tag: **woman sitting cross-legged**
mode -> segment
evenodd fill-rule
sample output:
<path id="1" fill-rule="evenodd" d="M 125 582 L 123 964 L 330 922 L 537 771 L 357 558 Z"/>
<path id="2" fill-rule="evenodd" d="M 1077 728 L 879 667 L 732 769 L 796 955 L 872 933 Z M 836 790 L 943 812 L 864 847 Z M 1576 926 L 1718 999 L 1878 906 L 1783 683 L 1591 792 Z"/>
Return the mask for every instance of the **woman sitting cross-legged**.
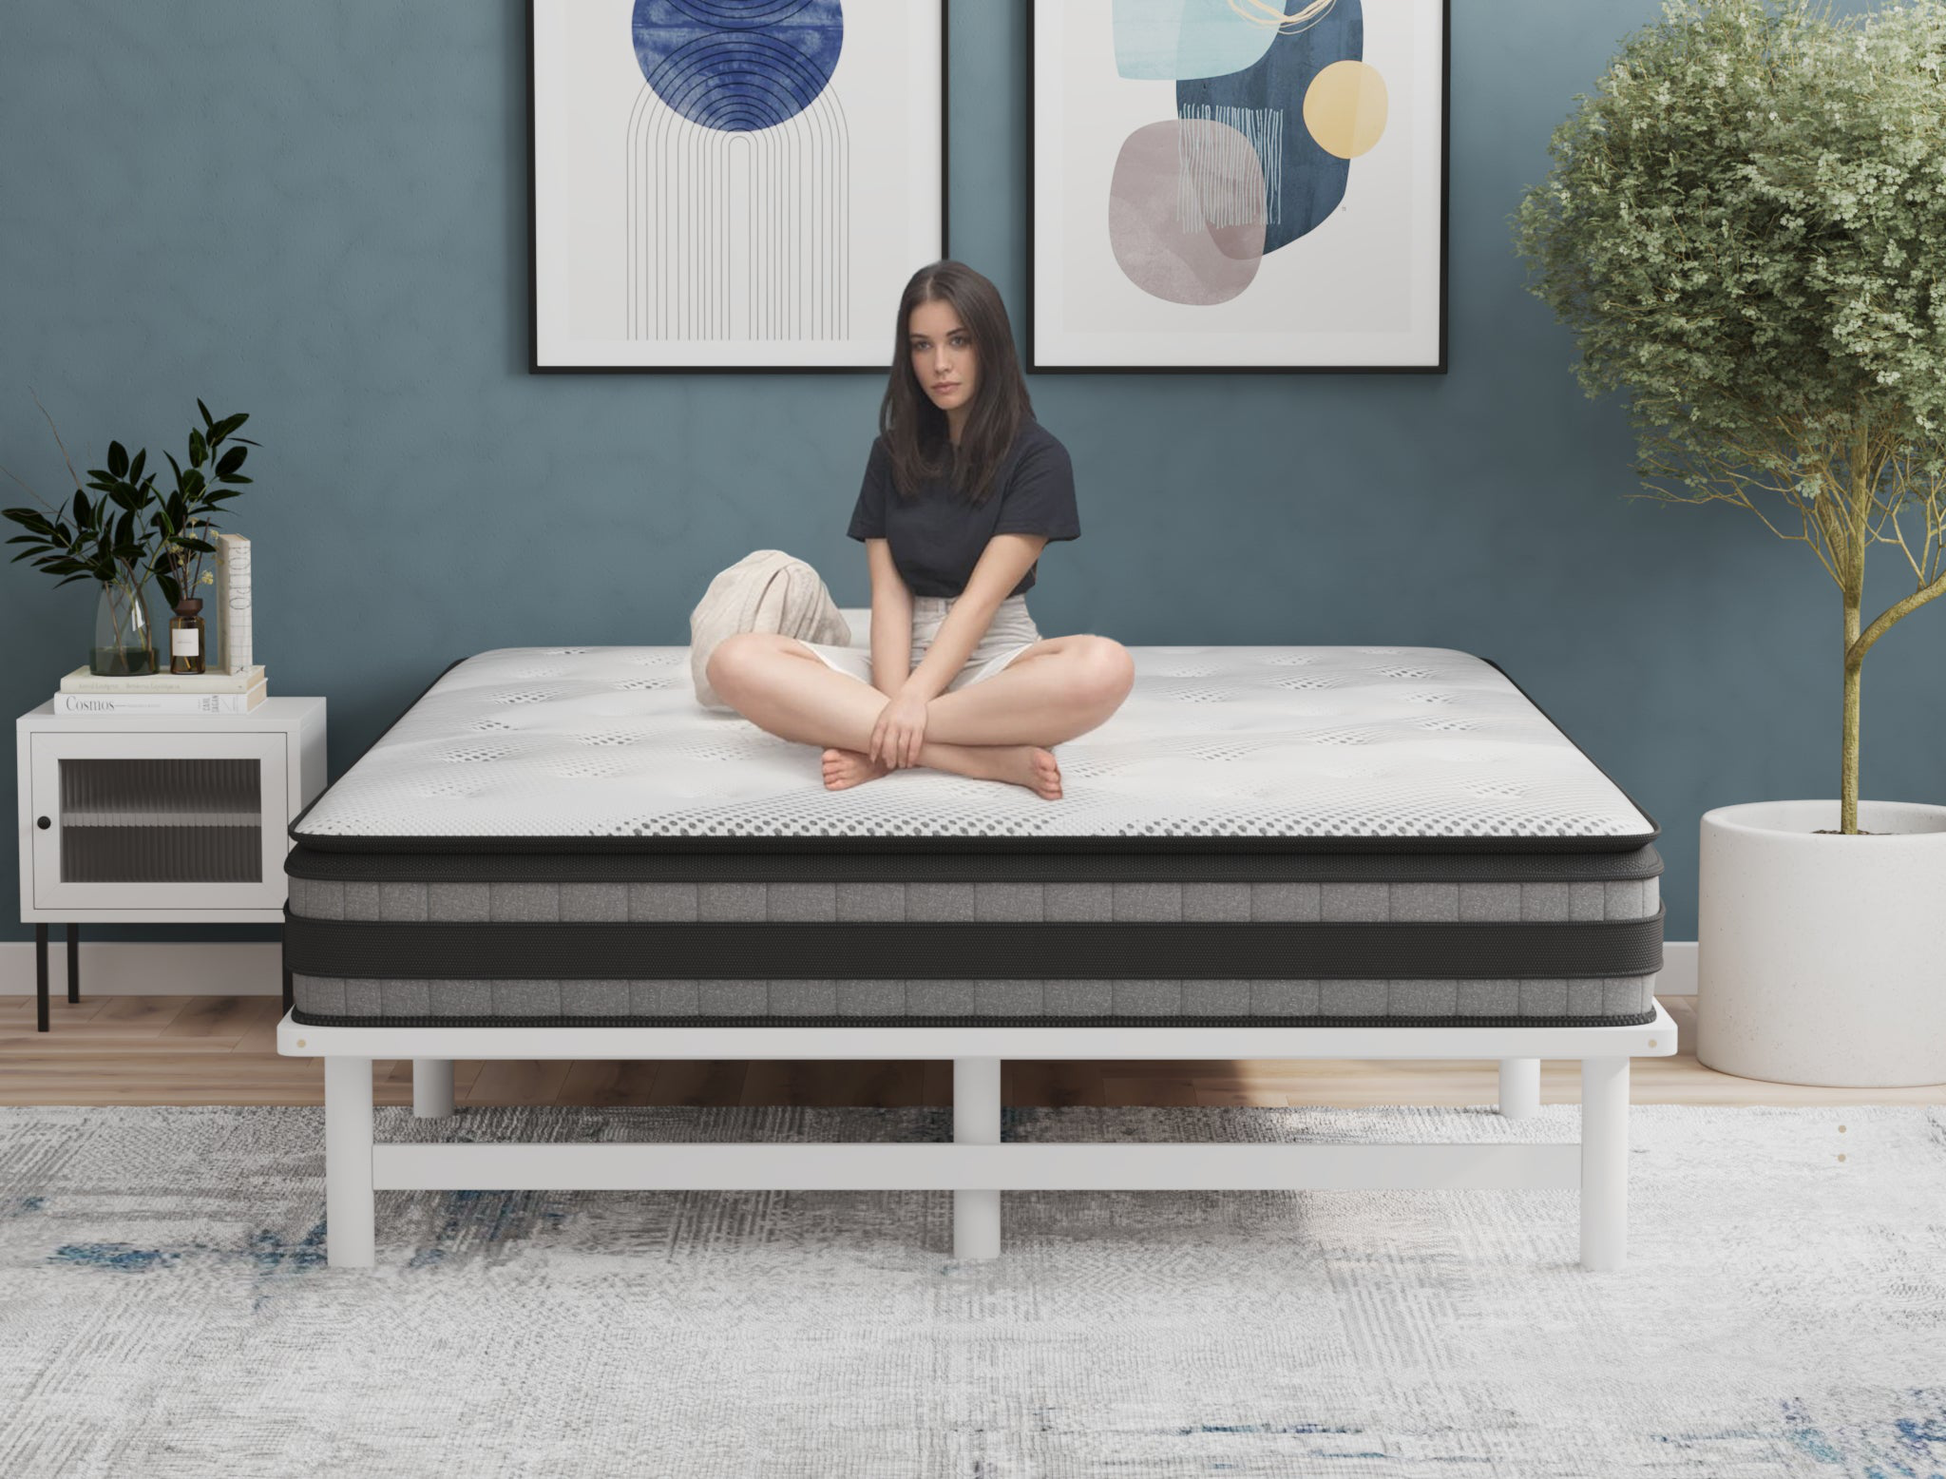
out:
<path id="1" fill-rule="evenodd" d="M 759 727 L 784 739 L 823 747 L 824 785 L 836 791 L 912 766 L 1019 784 L 1052 801 L 1062 796 L 1062 777 L 1052 747 L 1098 727 L 1123 703 L 1133 683 L 1133 659 L 1120 643 L 1095 634 L 1041 638 L 1025 604 L 1043 546 L 1080 535 L 1071 464 L 1064 446 L 1035 420 L 1001 297 L 988 279 L 956 261 L 921 268 L 902 294 L 889 386 L 848 534 L 866 544 L 872 591 L 871 651 L 809 643 L 774 633 L 739 633 L 719 642 L 707 662 L 708 681 L 722 699 Z"/>

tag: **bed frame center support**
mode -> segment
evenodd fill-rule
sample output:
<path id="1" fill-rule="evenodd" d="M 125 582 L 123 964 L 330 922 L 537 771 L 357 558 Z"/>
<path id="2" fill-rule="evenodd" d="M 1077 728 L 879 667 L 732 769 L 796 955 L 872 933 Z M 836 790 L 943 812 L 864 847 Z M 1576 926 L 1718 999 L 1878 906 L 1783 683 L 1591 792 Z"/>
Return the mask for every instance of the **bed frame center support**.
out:
<path id="1" fill-rule="evenodd" d="M 414 1058 L 413 1063 L 413 1109 L 415 1118 L 448 1118 L 454 1113 L 454 1067 L 452 1059 Z"/>
<path id="2" fill-rule="evenodd" d="M 995 1146 L 1001 1144 L 1001 1060 L 996 1057 L 960 1057 L 954 1059 L 953 1088 L 954 1139 L 955 1144 Z M 960 1260 L 989 1260 L 999 1257 L 1001 1245 L 1001 1214 L 1000 1191 L 996 1189 L 954 1190 L 954 1257 Z"/>
<path id="3" fill-rule="evenodd" d="M 1499 1105 L 1501 1114 L 1508 1119 L 1532 1118 L 1539 1114 L 1541 1105 L 1540 1060 L 1535 1058 L 1501 1058 L 1499 1062 Z"/>

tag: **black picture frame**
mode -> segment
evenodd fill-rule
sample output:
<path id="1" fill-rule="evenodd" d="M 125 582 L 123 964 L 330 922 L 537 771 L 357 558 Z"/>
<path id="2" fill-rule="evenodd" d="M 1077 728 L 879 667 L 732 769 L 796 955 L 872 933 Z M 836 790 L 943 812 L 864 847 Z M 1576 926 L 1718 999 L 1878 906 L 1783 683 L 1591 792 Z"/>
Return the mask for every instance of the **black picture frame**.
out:
<path id="1" fill-rule="evenodd" d="M 1034 374 L 1400 374 L 1443 375 L 1448 373 L 1451 65 L 1452 16 L 1450 0 L 1441 0 L 1440 115 L 1437 248 L 1438 258 L 1437 362 L 1425 365 L 1052 365 L 1037 362 L 1036 349 L 1035 157 L 1036 153 L 1035 72 L 1038 0 L 1026 0 L 1025 57 L 1027 120 L 1025 148 L 1026 206 L 1026 256 L 1023 347 L 1025 370 Z"/>
<path id="2" fill-rule="evenodd" d="M 526 0 L 525 19 L 527 49 L 526 74 L 528 317 L 528 373 L 536 375 L 563 374 L 790 374 L 885 375 L 887 364 L 859 365 L 683 365 L 665 364 L 592 365 L 542 364 L 540 354 L 536 49 L 535 25 L 538 6 L 551 0 Z M 931 0 L 939 10 L 940 258 L 950 257 L 950 210 L 949 68 L 951 0 Z"/>

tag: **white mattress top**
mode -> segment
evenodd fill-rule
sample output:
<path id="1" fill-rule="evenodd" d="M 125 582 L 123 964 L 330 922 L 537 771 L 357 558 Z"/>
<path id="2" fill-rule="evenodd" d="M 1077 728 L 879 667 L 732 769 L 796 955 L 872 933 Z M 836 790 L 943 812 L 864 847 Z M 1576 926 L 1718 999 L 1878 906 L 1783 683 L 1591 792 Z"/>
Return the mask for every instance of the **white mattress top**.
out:
<path id="1" fill-rule="evenodd" d="M 686 646 L 496 649 L 457 663 L 315 804 L 296 829 L 298 838 L 1009 837 L 1412 838 L 1649 838 L 1655 825 L 1497 669 L 1470 654 L 1432 647 L 1132 647 L 1137 677 L 1128 702 L 1100 728 L 1057 748 L 1066 795 L 1050 803 L 1019 787 L 909 769 L 836 793 L 822 789 L 820 750 L 772 737 L 737 715 L 704 710 L 693 698 Z"/>

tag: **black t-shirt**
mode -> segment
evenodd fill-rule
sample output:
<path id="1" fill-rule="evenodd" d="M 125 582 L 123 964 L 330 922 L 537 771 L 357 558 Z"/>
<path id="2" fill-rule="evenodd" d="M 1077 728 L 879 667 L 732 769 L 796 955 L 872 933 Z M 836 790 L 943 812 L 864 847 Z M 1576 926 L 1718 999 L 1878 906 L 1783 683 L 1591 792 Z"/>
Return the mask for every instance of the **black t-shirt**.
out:
<path id="1" fill-rule="evenodd" d="M 908 499 L 899 495 L 893 484 L 891 461 L 883 436 L 874 441 L 847 535 L 856 540 L 885 538 L 900 575 L 914 596 L 959 597 L 989 540 L 997 534 L 1013 533 L 1044 536 L 1050 541 L 1076 539 L 1080 533 L 1070 457 L 1064 446 L 1032 417 L 1026 417 L 994 476 L 993 493 L 979 505 L 951 491 L 950 477 L 957 450 L 948 445 L 944 472 Z M 1037 560 L 1009 595 L 1023 593 L 1036 583 Z"/>

